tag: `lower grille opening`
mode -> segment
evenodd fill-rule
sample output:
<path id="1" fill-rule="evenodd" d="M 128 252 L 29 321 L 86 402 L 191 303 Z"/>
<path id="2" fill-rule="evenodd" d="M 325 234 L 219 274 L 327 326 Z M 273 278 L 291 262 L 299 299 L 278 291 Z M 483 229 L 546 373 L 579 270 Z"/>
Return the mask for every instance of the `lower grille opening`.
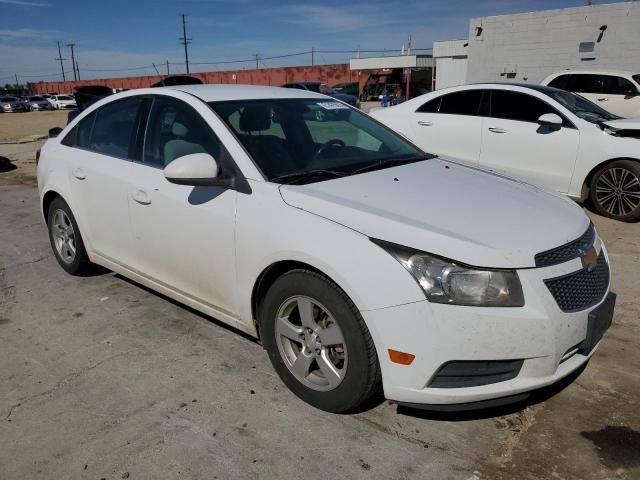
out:
<path id="1" fill-rule="evenodd" d="M 579 353 L 579 350 L 580 344 L 578 344 L 568 349 L 562 357 L 559 363 L 560 364 L 561 364 L 571 358 L 577 353 Z"/>
<path id="2" fill-rule="evenodd" d="M 525 360 L 518 360 L 473 361 L 451 361 L 442 365 L 430 380 L 427 386 L 433 388 L 462 388 L 486 385 L 501 382 L 515 378 L 519 373 Z"/>

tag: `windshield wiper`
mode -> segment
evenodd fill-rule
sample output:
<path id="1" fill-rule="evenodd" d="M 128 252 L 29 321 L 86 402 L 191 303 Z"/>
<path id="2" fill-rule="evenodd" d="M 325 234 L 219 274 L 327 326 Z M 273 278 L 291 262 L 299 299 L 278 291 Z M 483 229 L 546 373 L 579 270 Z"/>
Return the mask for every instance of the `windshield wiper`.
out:
<path id="1" fill-rule="evenodd" d="M 332 170 L 317 169 L 313 170 L 298 172 L 294 172 L 271 178 L 270 181 L 279 183 L 284 184 L 288 184 L 294 181 L 305 179 L 322 177 L 335 178 L 343 177 L 347 175 L 346 173 L 338 171 Z"/>
<path id="2" fill-rule="evenodd" d="M 404 158 L 393 158 L 381 159 L 376 162 L 357 169 L 350 172 L 349 175 L 353 175 L 370 171 L 411 163 L 413 163 L 434 158 L 434 156 L 430 155 L 422 155 L 418 157 Z"/>

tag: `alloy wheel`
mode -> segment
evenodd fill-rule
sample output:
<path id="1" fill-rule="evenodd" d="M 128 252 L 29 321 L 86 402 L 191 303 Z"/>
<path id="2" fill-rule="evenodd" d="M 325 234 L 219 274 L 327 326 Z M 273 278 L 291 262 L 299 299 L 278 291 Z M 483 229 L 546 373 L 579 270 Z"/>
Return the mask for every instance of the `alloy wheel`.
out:
<path id="1" fill-rule="evenodd" d="M 627 168 L 616 167 L 605 170 L 597 180 L 595 196 L 597 201 L 604 210 L 613 216 L 625 216 L 635 211 L 640 205 L 640 180 L 636 174 Z"/>
<path id="2" fill-rule="evenodd" d="M 76 254 L 76 245 L 75 232 L 72 224 L 66 213 L 63 210 L 59 209 L 54 212 L 52 220 L 52 234 L 56 250 L 60 258 L 66 263 L 71 263 L 74 261 Z"/>
<path id="3" fill-rule="evenodd" d="M 309 388 L 320 391 L 327 391 L 335 389 L 343 380 L 347 370 L 347 351 L 344 336 L 338 324 L 329 310 L 317 301 L 309 297 L 303 296 L 295 296 L 284 301 L 278 310 L 276 322 L 276 340 L 279 352 L 286 366 L 296 379 Z"/>

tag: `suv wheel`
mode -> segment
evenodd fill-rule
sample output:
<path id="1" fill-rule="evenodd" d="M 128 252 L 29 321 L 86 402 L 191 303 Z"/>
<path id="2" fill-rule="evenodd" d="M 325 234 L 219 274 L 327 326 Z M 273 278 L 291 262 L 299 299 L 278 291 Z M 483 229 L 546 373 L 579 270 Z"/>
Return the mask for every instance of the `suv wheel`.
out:
<path id="1" fill-rule="evenodd" d="M 335 283 L 315 272 L 304 270 L 293 270 L 279 277 L 268 291 L 260 311 L 261 338 L 275 369 L 283 381 L 299 398 L 320 409 L 332 412 L 345 412 L 356 408 L 370 398 L 379 390 L 381 379 L 378 361 L 373 341 L 359 312 L 351 300 Z"/>

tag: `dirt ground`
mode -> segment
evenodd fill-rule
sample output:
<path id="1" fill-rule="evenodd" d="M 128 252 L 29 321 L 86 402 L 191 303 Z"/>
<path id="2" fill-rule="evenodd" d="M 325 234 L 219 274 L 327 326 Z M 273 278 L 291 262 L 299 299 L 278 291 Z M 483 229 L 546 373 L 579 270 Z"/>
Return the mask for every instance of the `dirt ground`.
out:
<path id="1" fill-rule="evenodd" d="M 614 289 L 618 295 L 614 324 L 584 373 L 572 384 L 541 393 L 528 404 L 471 414 L 439 414 L 403 409 L 383 400 L 354 415 L 334 415 L 318 411 L 296 399 L 276 377 L 262 348 L 254 341 L 206 317 L 109 272 L 82 278 L 67 276 L 53 259 L 39 211 L 35 177 L 35 153 L 43 140 L 30 141 L 65 123 L 66 112 L 0 114 L 0 431 L 0 479 L 161 479 L 356 478 L 379 479 L 640 479 L 640 281 L 640 225 L 615 222 L 590 214 L 610 252 Z"/>

